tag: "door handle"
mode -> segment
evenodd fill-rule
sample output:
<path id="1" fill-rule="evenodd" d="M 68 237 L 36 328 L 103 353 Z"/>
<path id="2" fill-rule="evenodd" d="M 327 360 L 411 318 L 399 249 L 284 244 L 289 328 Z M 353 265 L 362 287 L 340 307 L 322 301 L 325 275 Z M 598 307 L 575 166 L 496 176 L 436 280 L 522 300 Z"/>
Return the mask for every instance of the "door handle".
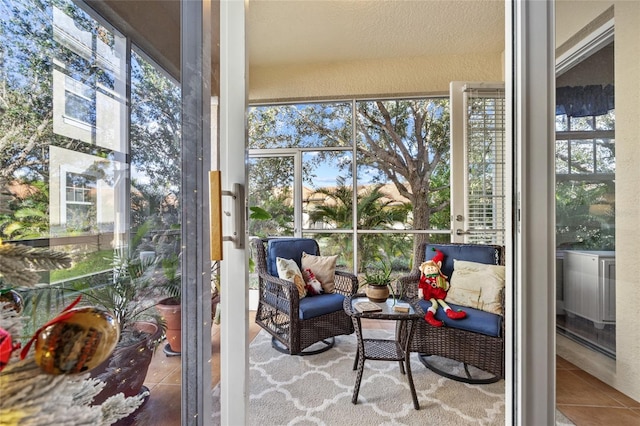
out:
<path id="1" fill-rule="evenodd" d="M 232 191 L 221 190 L 221 175 L 220 171 L 209 171 L 210 189 L 210 232 L 211 260 L 223 260 L 222 241 L 233 241 L 236 249 L 244 249 L 245 219 L 245 214 L 244 207 L 245 203 L 244 194 L 244 188 L 241 184 L 235 183 Z M 234 227 L 233 236 L 222 236 L 222 196 L 229 196 L 233 198 L 233 205 Z"/>
<path id="2" fill-rule="evenodd" d="M 471 231 L 466 231 L 458 228 L 457 230 L 456 228 L 456 235 L 460 236 L 464 235 L 468 235 L 472 233 Z"/>

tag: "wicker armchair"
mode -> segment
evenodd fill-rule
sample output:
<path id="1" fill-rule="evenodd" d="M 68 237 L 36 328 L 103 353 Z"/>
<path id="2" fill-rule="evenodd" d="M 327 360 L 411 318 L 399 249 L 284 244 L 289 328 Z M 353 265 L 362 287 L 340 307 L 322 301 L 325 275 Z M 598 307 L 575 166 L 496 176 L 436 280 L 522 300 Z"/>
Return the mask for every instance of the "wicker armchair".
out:
<path id="1" fill-rule="evenodd" d="M 411 344 L 411 352 L 418 352 L 421 362 L 428 368 L 439 374 L 454 380 L 476 384 L 491 383 L 504 378 L 504 322 L 502 317 L 497 316 L 497 336 L 455 328 L 455 321 L 442 327 L 433 327 L 423 320 L 418 322 Z M 453 259 L 500 265 L 504 265 L 504 250 L 503 246 L 472 244 L 423 244 L 419 251 L 421 258 L 416 260 L 417 265 L 432 257 L 432 247 L 444 252 L 445 260 L 441 268 L 443 273 L 451 278 L 453 269 Z M 398 284 L 407 297 L 417 298 L 420 272 L 399 278 Z M 458 365 L 450 370 L 445 370 L 435 365 L 433 356 L 441 357 L 461 363 L 464 370 L 464 375 L 456 373 Z M 469 366 L 473 366 L 481 371 L 473 369 L 470 373 Z M 504 295 L 503 297 L 503 313 L 504 311 Z M 455 305 L 449 304 L 455 309 Z"/>
<path id="2" fill-rule="evenodd" d="M 345 296 L 355 294 L 358 287 L 357 276 L 337 269 L 335 275 L 335 292 L 308 297 L 300 298 L 296 287 L 293 282 L 278 278 L 275 263 L 276 257 L 292 259 L 300 266 L 302 251 L 319 257 L 320 251 L 316 240 L 305 238 L 276 238 L 263 240 L 257 238 L 252 240 L 259 281 L 259 298 L 255 322 L 272 335 L 272 346 L 279 351 L 293 355 L 313 355 L 330 349 L 335 344 L 335 335 L 349 335 L 355 331 L 350 317 L 344 312 L 343 303 Z"/>

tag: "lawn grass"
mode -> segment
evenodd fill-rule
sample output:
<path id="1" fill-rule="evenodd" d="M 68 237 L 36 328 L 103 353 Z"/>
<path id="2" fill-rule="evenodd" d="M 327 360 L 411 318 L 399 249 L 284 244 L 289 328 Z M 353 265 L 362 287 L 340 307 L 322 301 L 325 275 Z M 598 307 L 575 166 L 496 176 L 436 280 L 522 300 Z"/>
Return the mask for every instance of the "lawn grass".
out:
<path id="1" fill-rule="evenodd" d="M 50 281 L 54 282 L 66 280 L 84 275 L 106 270 L 111 269 L 113 258 L 113 252 L 112 248 L 107 250 L 104 250 L 83 254 L 81 259 L 74 259 L 72 267 L 70 268 L 58 270 L 54 270 L 50 272 Z"/>

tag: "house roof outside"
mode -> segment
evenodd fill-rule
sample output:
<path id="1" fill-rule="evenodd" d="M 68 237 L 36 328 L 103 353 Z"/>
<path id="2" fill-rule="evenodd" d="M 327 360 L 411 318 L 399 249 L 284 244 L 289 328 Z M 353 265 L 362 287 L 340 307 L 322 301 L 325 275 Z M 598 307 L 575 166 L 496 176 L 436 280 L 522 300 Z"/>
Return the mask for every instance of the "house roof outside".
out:
<path id="1" fill-rule="evenodd" d="M 384 203 L 390 202 L 393 205 L 398 205 L 411 202 L 410 200 L 400 194 L 397 188 L 394 184 L 385 184 L 381 186 L 380 192 L 386 196 L 379 199 Z M 336 204 L 334 199 L 325 195 L 320 193 L 315 189 L 303 186 L 303 203 L 308 204 L 325 204 L 333 207 Z M 376 185 L 363 185 L 358 187 L 358 193 L 360 194 L 371 189 Z M 327 186 L 322 188 L 331 191 L 337 188 L 334 186 Z"/>

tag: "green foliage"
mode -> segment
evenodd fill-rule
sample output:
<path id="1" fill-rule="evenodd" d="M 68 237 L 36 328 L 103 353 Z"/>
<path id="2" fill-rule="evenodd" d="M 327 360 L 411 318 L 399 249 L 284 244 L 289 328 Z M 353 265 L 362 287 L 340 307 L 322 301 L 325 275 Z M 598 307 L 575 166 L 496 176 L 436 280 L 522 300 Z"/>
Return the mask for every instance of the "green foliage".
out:
<path id="1" fill-rule="evenodd" d="M 118 250 L 114 255 L 114 261 L 111 282 L 92 287 L 82 291 L 83 295 L 93 302 L 108 309 L 114 314 L 123 330 L 129 329 L 134 322 L 150 317 L 156 317 L 151 310 L 156 304 L 158 293 L 154 281 L 145 273 L 154 263 L 154 259 L 143 260 L 127 258 L 123 250 Z"/>
<path id="2" fill-rule="evenodd" d="M 250 209 L 251 213 L 249 217 L 251 221 L 250 224 L 250 235 L 260 235 L 261 237 L 265 237 L 269 234 L 266 231 L 267 227 L 261 222 L 270 220 L 273 216 L 269 212 L 262 208 L 257 206 L 252 206 L 248 209 Z M 255 261 L 253 257 L 253 252 L 249 259 L 249 272 L 254 274 L 255 270 Z"/>
<path id="3" fill-rule="evenodd" d="M 381 191 L 383 185 L 376 185 L 360 192 L 357 196 L 357 228 L 370 230 L 379 229 L 391 229 L 398 223 L 402 224 L 406 222 L 409 210 L 405 205 L 397 205 Z M 352 201 L 353 193 L 351 187 L 345 185 L 343 180 L 339 180 L 340 185 L 334 189 L 326 188 L 318 188 L 315 193 L 322 194 L 333 202 L 320 204 L 309 211 L 309 219 L 313 222 L 323 222 L 337 229 L 351 228 L 353 210 L 352 209 Z M 400 240 L 389 235 L 366 234 L 359 239 L 359 264 L 357 270 L 366 270 L 367 265 L 379 256 L 380 251 L 388 253 L 395 251 L 394 244 Z M 336 234 L 334 239 L 340 239 L 340 235 Z M 339 240 L 333 242 L 339 245 Z M 400 250 L 406 252 L 406 248 L 403 244 L 405 250 Z"/>
<path id="4" fill-rule="evenodd" d="M 182 283 L 180 267 L 180 262 L 178 256 L 172 255 L 171 257 L 165 258 L 160 260 L 163 275 L 163 279 L 160 280 L 159 286 L 162 292 L 169 297 L 180 301 L 181 297 Z"/>
<path id="5" fill-rule="evenodd" d="M 567 249 L 615 250 L 615 212 L 614 205 L 610 200 L 614 199 L 615 191 L 613 184 L 607 183 L 572 182 L 568 181 L 556 183 L 556 241 L 558 248 Z M 609 206 L 608 214 L 600 215 L 592 214 L 589 207 L 593 205 Z"/>
<path id="6" fill-rule="evenodd" d="M 293 235 L 293 215 L 294 209 L 290 201 L 292 198 L 288 189 L 274 195 L 272 191 L 259 191 L 259 197 L 250 195 L 249 202 L 252 204 L 249 225 L 249 233 L 253 236 L 266 237 L 272 235 Z"/>
<path id="7" fill-rule="evenodd" d="M 248 208 L 251 212 L 249 218 L 253 220 L 267 220 L 272 218 L 271 214 L 265 210 L 257 206 L 252 206 Z"/>
<path id="8" fill-rule="evenodd" d="M 351 146 L 351 102 L 337 102 L 319 103 L 270 106 L 259 106 L 250 108 L 248 113 L 249 147 L 253 149 L 265 149 L 303 147 L 322 147 Z"/>
<path id="9" fill-rule="evenodd" d="M 391 286 L 391 264 L 382 261 L 380 269 L 375 269 L 371 271 L 366 271 L 364 277 L 364 281 L 362 285 L 385 286 Z"/>
<path id="10" fill-rule="evenodd" d="M 55 270 L 50 272 L 50 278 L 51 282 L 67 280 L 84 275 L 95 273 L 101 271 L 109 270 L 113 263 L 113 249 L 82 253 L 79 259 L 74 261 L 72 267 L 65 269 Z"/>
<path id="11" fill-rule="evenodd" d="M 392 272 L 392 266 L 390 262 L 382 258 L 378 258 L 376 266 L 375 266 L 370 269 L 366 270 L 364 276 L 362 284 L 360 284 L 360 288 L 370 285 L 371 286 L 388 287 L 389 291 L 392 296 L 395 304 L 397 296 L 399 293 L 393 284 L 391 276 Z"/>
<path id="12" fill-rule="evenodd" d="M 12 197 L 5 207 L 7 208 L 7 212 L 0 215 L 0 229 L 4 237 L 10 239 L 22 239 L 37 238 L 47 234 L 49 230 L 48 203 L 48 185 L 41 181 L 29 181 L 20 179 L 14 181 L 14 184 L 22 189 L 25 194 L 24 198 Z M 0 191 L 4 186 L 0 178 Z"/>

